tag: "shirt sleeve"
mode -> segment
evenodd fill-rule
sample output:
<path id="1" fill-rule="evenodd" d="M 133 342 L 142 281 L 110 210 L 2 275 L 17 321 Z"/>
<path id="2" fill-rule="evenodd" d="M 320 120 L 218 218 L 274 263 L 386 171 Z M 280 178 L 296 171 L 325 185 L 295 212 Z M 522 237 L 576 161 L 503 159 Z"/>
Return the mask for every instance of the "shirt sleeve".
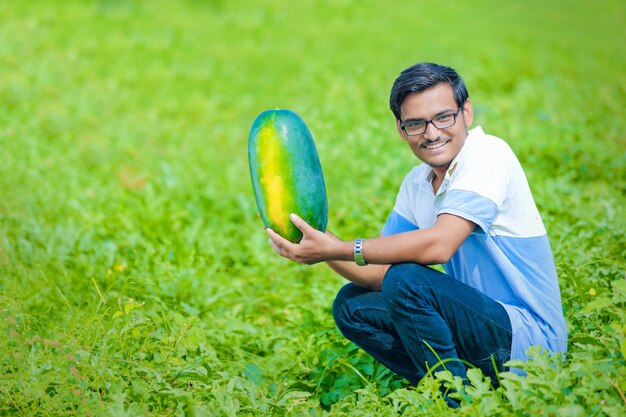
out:
<path id="1" fill-rule="evenodd" d="M 445 213 L 453 214 L 471 221 L 478 225 L 484 233 L 488 233 L 497 216 L 500 209 L 505 199 L 510 180 L 510 173 L 502 157 L 492 150 L 483 148 L 473 152 L 457 163 L 453 170 L 448 188 L 437 210 L 437 215 Z"/>
<path id="2" fill-rule="evenodd" d="M 386 222 L 381 232 L 385 236 L 396 234 L 418 229 L 417 222 L 411 209 L 412 193 L 413 191 L 410 186 L 411 180 L 411 174 L 408 174 L 403 181 L 397 195 L 395 205 Z"/>
<path id="3" fill-rule="evenodd" d="M 419 228 L 394 210 L 393 210 L 389 216 L 381 232 L 385 236 L 416 230 Z"/>

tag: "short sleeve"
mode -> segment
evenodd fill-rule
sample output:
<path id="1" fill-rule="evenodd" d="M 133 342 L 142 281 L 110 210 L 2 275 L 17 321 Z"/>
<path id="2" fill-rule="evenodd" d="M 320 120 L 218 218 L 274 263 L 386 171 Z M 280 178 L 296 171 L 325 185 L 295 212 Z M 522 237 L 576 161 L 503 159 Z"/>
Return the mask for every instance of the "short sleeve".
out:
<path id="1" fill-rule="evenodd" d="M 400 187 L 393 210 L 388 217 L 386 222 L 381 232 L 384 235 L 390 235 L 418 229 L 417 223 L 411 207 L 411 201 L 413 201 L 412 193 L 415 192 L 410 185 L 412 181 L 412 174 L 415 172 L 411 172 L 404 179 Z"/>
<path id="2" fill-rule="evenodd" d="M 404 217 L 394 210 L 393 210 L 389 216 L 381 232 L 383 236 L 387 236 L 410 231 L 417 230 L 419 227 L 412 223 Z"/>

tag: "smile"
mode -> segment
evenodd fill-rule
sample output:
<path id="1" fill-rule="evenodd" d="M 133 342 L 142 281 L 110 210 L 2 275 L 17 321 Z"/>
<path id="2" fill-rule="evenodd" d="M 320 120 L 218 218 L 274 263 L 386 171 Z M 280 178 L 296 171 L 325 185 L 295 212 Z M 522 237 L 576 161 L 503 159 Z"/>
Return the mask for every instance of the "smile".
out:
<path id="1" fill-rule="evenodd" d="M 440 141 L 442 142 L 438 142 L 429 144 L 425 144 L 421 145 L 422 147 L 427 149 L 429 150 L 433 150 L 438 149 L 444 146 L 449 142 L 447 141 Z"/>

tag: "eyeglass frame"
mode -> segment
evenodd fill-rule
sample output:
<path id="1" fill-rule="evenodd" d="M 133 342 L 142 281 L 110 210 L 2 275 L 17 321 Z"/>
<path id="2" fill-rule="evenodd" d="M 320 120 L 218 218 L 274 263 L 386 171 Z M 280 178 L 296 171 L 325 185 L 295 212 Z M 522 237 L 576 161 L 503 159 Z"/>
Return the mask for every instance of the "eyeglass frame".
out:
<path id="1" fill-rule="evenodd" d="M 428 128 L 428 124 L 432 124 L 435 128 L 439 129 L 443 129 L 451 127 L 456 124 L 456 120 L 460 112 L 463 108 L 463 106 L 459 106 L 456 113 L 451 114 L 453 121 L 450 125 L 442 127 L 437 126 L 433 120 L 446 114 L 441 114 L 429 120 L 421 120 L 426 123 L 424 125 L 424 130 L 418 133 L 409 134 L 406 130 L 404 121 L 401 121 L 400 125 L 403 132 L 408 136 L 417 136 L 422 134 L 426 132 Z"/>

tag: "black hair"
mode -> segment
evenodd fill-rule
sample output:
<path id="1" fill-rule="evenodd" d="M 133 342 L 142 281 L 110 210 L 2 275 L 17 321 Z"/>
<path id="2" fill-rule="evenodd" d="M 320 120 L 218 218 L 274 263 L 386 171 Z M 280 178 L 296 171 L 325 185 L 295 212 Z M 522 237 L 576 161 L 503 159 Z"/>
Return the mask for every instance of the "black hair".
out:
<path id="1" fill-rule="evenodd" d="M 395 81 L 390 94 L 390 108 L 397 120 L 401 120 L 401 106 L 405 99 L 409 94 L 421 92 L 443 83 L 449 84 L 452 88 L 457 106 L 462 107 L 469 96 L 464 82 L 457 72 L 453 69 L 449 67 L 428 62 L 416 64 L 402 71 Z"/>

